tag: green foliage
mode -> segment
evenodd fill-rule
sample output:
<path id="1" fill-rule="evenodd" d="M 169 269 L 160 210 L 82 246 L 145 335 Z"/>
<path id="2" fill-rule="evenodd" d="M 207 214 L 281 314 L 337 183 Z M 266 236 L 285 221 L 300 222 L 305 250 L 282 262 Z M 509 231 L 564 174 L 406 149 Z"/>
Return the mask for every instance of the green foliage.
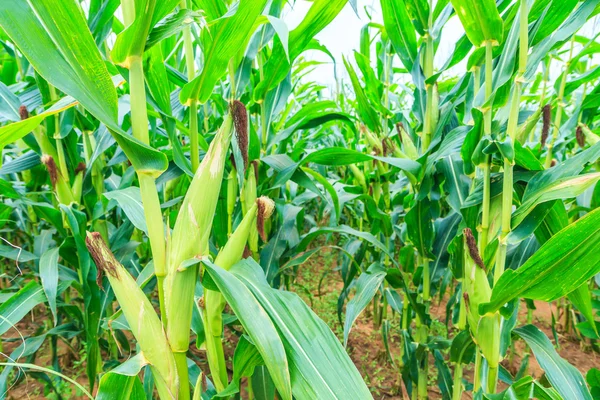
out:
<path id="1" fill-rule="evenodd" d="M 555 352 L 563 336 L 575 334 L 597 349 L 600 224 L 600 147 L 598 33 L 591 32 L 600 1 L 380 0 L 381 15 L 368 8 L 355 53 L 340 60 L 316 38 L 343 12 L 363 13 L 361 2 L 342 0 L 314 0 L 295 29 L 285 23 L 293 2 L 257 0 L 226 1 L 192 0 L 32 0 L 0 3 L 0 229 L 0 330 L 3 349 L 11 358 L 0 374 L 0 399 L 21 386 L 26 373 L 41 383 L 46 398 L 96 395 L 100 399 L 176 399 L 243 398 L 252 391 L 255 399 L 368 399 L 386 392 L 422 400 L 435 385 L 445 399 L 458 400 L 467 389 L 473 398 L 595 398 L 600 389 L 597 370 L 582 374 Z M 550 316 L 554 343 L 531 323 L 537 322 L 535 306 L 545 301 L 560 305 L 560 319 Z M 529 355 L 513 356 L 522 339 L 545 373 L 543 377 L 529 377 Z M 453 51 L 441 61 L 450 20 L 461 24 Z M 335 88 L 310 79 L 316 67 L 334 72 Z M 62 365 L 62 346 L 79 357 L 72 369 Z M 402 390 L 377 374 L 386 369 L 402 379 Z M 520 327 L 519 303 L 528 302 L 528 324 Z M 361 336 L 372 325 L 366 336 L 381 335 L 381 349 Z M 324 66 L 311 58 L 316 50 L 333 62 Z M 232 353 L 233 373 L 229 375 L 227 357 Z M 504 391 L 498 391 L 498 380 L 508 383 Z M 381 356 L 364 362 L 366 353 Z M 324 285 L 330 285 L 319 305 Z"/>

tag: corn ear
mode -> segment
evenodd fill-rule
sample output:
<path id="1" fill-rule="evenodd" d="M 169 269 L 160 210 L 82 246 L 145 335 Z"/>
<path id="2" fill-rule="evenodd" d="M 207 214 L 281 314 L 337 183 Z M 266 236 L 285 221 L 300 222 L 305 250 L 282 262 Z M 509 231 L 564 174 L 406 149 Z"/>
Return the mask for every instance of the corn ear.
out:
<path id="1" fill-rule="evenodd" d="M 75 201 L 72 191 L 69 185 L 61 173 L 53 157 L 45 153 L 41 158 L 42 162 L 46 167 L 50 176 L 51 183 L 58 199 L 59 203 L 66 205 L 69 205 Z"/>
<path id="2" fill-rule="evenodd" d="M 463 282 L 465 293 L 464 299 L 467 310 L 467 318 L 473 338 L 480 348 L 482 353 L 490 366 L 496 368 L 500 360 L 500 356 L 497 350 L 500 339 L 499 320 L 500 316 L 498 313 L 482 315 L 479 314 L 479 305 L 490 301 L 491 295 L 491 288 L 489 284 L 485 267 L 478 250 L 476 241 L 470 229 L 467 228 L 463 231 L 465 240 L 464 275 Z"/>
<path id="3" fill-rule="evenodd" d="M 235 208 L 237 198 L 238 194 L 238 188 L 237 173 L 235 167 L 232 168 L 227 178 L 227 203 L 228 225 L 228 235 L 231 235 L 232 231 L 232 227 L 233 215 Z"/>
<path id="4" fill-rule="evenodd" d="M 400 154 L 396 151 L 394 153 L 396 157 L 405 158 L 409 158 L 415 161 L 419 157 L 417 149 L 412 139 L 405 130 L 403 125 L 400 122 L 396 124 L 396 128 L 399 136 L 401 140 L 402 146 L 404 150 L 404 153 Z M 403 155 L 405 157 L 400 157 Z"/>
<path id="5" fill-rule="evenodd" d="M 95 232 L 87 232 L 86 239 L 86 245 L 99 271 L 103 272 L 107 277 L 135 338 L 141 349 L 144 356 L 151 365 L 152 371 L 156 379 L 157 388 L 162 399 L 176 398 L 178 391 L 178 380 L 175 361 L 165 334 L 162 324 L 151 303 L 125 268 L 117 261 L 99 233 Z"/>
<path id="6" fill-rule="evenodd" d="M 256 177 L 258 171 L 256 162 L 252 162 L 249 167 L 243 189 L 242 210 L 245 215 L 252 206 L 256 203 L 257 195 L 257 181 Z M 256 230 L 251 230 L 248 240 L 248 246 L 255 256 L 258 252 L 258 234 Z"/>
<path id="7" fill-rule="evenodd" d="M 349 164 L 348 166 L 350 169 L 354 178 L 356 181 L 364 190 L 366 193 L 367 187 L 365 176 L 361 170 L 354 164 Z"/>
<path id="8" fill-rule="evenodd" d="M 212 142 L 207 153 L 198 168 L 182 205 L 169 244 L 169 250 L 167 274 L 164 285 L 167 322 L 167 333 L 173 351 L 177 353 L 185 353 L 189 346 L 189 332 L 192 316 L 193 298 L 197 275 L 197 264 L 179 271 L 182 262 L 198 256 L 206 255 L 209 249 L 208 243 L 221 185 L 223 178 L 226 156 L 233 132 L 233 124 L 231 115 L 227 115 L 221 127 Z"/>
<path id="9" fill-rule="evenodd" d="M 383 153 L 383 147 L 380 141 L 376 136 L 376 135 L 372 133 L 368 130 L 366 126 L 362 125 L 360 127 L 360 131 L 363 135 L 368 143 L 378 155 L 382 155 Z"/>
<path id="10" fill-rule="evenodd" d="M 600 141 L 600 137 L 591 130 L 590 130 L 588 126 L 582 123 L 580 123 L 578 127 L 581 128 L 581 131 L 585 139 L 585 141 L 591 145 L 593 145 Z"/>
<path id="11" fill-rule="evenodd" d="M 206 327 L 206 346 L 209 365 L 216 387 L 221 391 L 227 384 L 227 372 L 223 350 L 221 342 L 223 329 L 222 314 L 225 305 L 225 301 L 221 293 L 206 289 L 204 296 L 205 303 L 204 320 Z M 258 199 L 245 215 L 242 221 L 225 245 L 219 252 L 215 260 L 215 264 L 224 269 L 229 270 L 232 266 L 243 258 L 245 247 L 251 232 L 261 229 L 254 227 L 255 223 L 264 225 L 264 221 L 270 217 L 274 209 L 273 201 L 263 196 Z"/>
<path id="12" fill-rule="evenodd" d="M 539 107 L 533 114 L 528 117 L 526 121 L 522 124 L 518 131 L 516 138 L 520 143 L 524 143 L 537 125 L 540 117 L 542 113 L 543 107 Z"/>
<path id="13" fill-rule="evenodd" d="M 83 180 L 85 173 L 86 168 L 85 164 L 81 162 L 78 165 L 75 171 L 75 177 L 73 182 L 72 189 L 73 196 L 76 202 L 79 203 L 81 202 L 82 190 Z"/>

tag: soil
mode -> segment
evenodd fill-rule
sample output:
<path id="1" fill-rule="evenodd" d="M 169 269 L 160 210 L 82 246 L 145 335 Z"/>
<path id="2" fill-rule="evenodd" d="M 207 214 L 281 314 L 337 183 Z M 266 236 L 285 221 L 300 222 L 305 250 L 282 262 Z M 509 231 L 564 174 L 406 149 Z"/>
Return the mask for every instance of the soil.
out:
<path id="1" fill-rule="evenodd" d="M 374 326 L 370 305 L 357 319 L 349 335 L 348 344 L 349 355 L 363 376 L 373 395 L 375 400 L 409 399 L 401 379 L 399 370 L 390 360 L 386 352 L 380 329 Z M 320 254 L 316 255 L 300 267 L 297 280 L 297 286 L 303 289 L 297 291 L 312 307 L 321 318 L 326 321 L 339 338 L 343 340 L 343 325 L 337 319 L 337 298 L 343 287 L 340 274 L 328 268 L 335 268 L 335 256 L 325 249 Z M 581 340 L 573 331 L 566 333 L 562 324 L 563 317 L 554 303 L 536 302 L 532 323 L 545 333 L 552 343 L 556 345 L 551 326 L 553 313 L 557 321 L 556 327 L 559 345 L 558 352 L 560 356 L 579 369 L 584 376 L 592 368 L 600 369 L 600 354 L 592 350 L 588 339 Z M 445 330 L 446 308 L 447 298 L 431 305 L 432 329 L 442 336 Z M 520 340 L 515 343 L 514 354 L 510 350 L 502 365 L 514 376 L 521 366 L 522 356 L 526 350 L 524 342 Z M 390 351 L 395 362 L 399 357 L 399 315 L 393 315 L 390 308 L 388 317 L 393 320 L 390 338 Z M 434 360 L 430 356 L 429 385 L 429 399 L 442 399 L 441 392 L 437 386 L 437 372 L 434 365 Z M 529 361 L 528 374 L 537 379 L 543 378 L 544 372 L 532 355 Z M 520 308 L 519 325 L 527 324 L 527 310 L 524 301 Z M 464 378 L 472 383 L 473 371 L 473 363 L 464 369 Z M 462 399 L 472 399 L 471 392 L 465 392 Z M 508 386 L 500 382 L 499 389 L 503 390 Z M 454 333 L 454 327 L 448 328 Z M 306 295 L 309 290 L 312 296 Z"/>
<path id="2" fill-rule="evenodd" d="M 399 358 L 399 316 L 390 310 L 388 315 L 391 325 L 389 341 L 391 358 L 387 354 L 380 329 L 374 326 L 372 311 L 370 305 L 357 319 L 350 333 L 347 347 L 348 353 L 362 375 L 376 400 L 409 399 L 401 379 L 398 368 L 391 359 L 396 363 Z M 343 286 L 339 273 L 335 271 L 336 254 L 325 248 L 299 267 L 291 290 L 296 291 L 330 327 L 337 337 L 343 340 L 343 325 L 339 322 L 337 314 L 337 300 Z M 588 340 L 583 341 L 572 332 L 567 334 L 561 324 L 563 320 L 555 304 L 536 302 L 536 309 L 533 313 L 533 323 L 544 332 L 551 341 L 555 343 L 551 326 L 552 314 L 560 321 L 556 324 L 559 346 L 558 353 L 571 364 L 577 367 L 584 375 L 592 368 L 600 368 L 600 356 L 592 350 Z M 59 363 L 63 374 L 73 379 L 86 388 L 88 384 L 85 369 L 85 358 L 79 342 L 75 339 L 69 343 L 58 341 L 57 348 Z M 58 398 L 52 393 L 44 393 L 45 385 L 27 373 L 24 379 L 9 389 L 8 399 L 35 399 Z M 17 325 L 18 331 L 25 337 L 49 330 L 48 313 L 41 305 Z M 448 329 L 444 323 L 446 317 L 445 300 L 431 304 L 432 332 L 444 337 Z M 521 364 L 521 356 L 526 350 L 523 341 L 516 341 L 514 354 L 510 352 L 502 364 L 514 376 Z M 228 366 L 231 374 L 231 361 L 238 337 L 230 328 L 226 328 L 224 346 Z M 437 372 L 431 357 L 429 372 L 429 399 L 441 399 L 441 392 L 437 386 Z M 9 354 L 22 342 L 15 330 L 11 330 L 3 337 L 4 353 Z M 87 399 L 78 389 L 63 381 L 59 389 L 64 399 Z M 204 351 L 197 349 L 192 343 L 189 355 L 204 372 L 209 373 Z M 51 364 L 50 349 L 47 340 L 39 352 L 34 364 L 46 366 Z M 528 373 L 539 380 L 544 373 L 532 355 L 529 362 Z M 520 324 L 525 324 L 527 319 L 525 303 L 521 305 L 519 319 Z M 472 383 L 472 363 L 464 371 L 464 378 Z M 471 399 L 471 393 L 463 393 L 463 399 Z M 454 333 L 454 328 L 450 326 L 451 337 Z"/>

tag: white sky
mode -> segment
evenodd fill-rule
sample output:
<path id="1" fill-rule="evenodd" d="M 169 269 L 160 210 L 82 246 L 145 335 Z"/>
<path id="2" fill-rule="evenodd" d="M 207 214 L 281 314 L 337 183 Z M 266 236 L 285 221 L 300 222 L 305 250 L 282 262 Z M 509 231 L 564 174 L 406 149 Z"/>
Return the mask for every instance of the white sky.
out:
<path id="1" fill-rule="evenodd" d="M 369 11 L 373 22 L 383 24 L 380 0 L 357 0 L 359 16 L 348 3 L 332 22 L 317 34 L 316 38 L 329 49 L 338 62 L 337 73 L 343 79 L 348 76 L 342 62 L 342 56 L 346 56 L 350 60 L 354 60 L 352 54 L 353 50 L 358 49 L 360 44 L 360 29 L 370 21 L 365 9 Z M 436 65 L 441 65 L 452 52 L 456 41 L 465 33 L 457 17 L 453 16 L 446 25 L 442 34 L 443 40 L 436 53 Z M 333 73 L 333 66 L 330 59 L 323 53 L 315 51 L 308 51 L 302 54 L 306 59 L 322 61 L 326 63 L 315 68 L 308 78 L 331 87 L 335 86 L 335 79 Z M 296 0 L 293 7 L 288 6 L 283 13 L 283 19 L 286 23 L 290 31 L 296 27 L 304 17 L 312 4 L 309 0 Z M 464 71 L 465 64 L 460 64 L 454 68 Z"/>
<path id="2" fill-rule="evenodd" d="M 337 17 L 315 37 L 326 46 L 336 59 L 338 64 L 337 69 L 338 76 L 346 82 L 347 74 L 342 62 L 342 56 L 346 56 L 349 60 L 354 61 L 352 54 L 353 50 L 358 49 L 360 44 L 360 29 L 370 21 L 365 11 L 367 7 L 374 23 L 383 23 L 380 4 L 380 0 L 357 0 L 359 16 L 357 16 L 350 4 L 346 5 Z M 435 66 L 440 67 L 453 51 L 455 44 L 464 33 L 464 29 L 455 14 L 446 24 L 441 34 L 441 43 L 436 51 Z M 308 51 L 302 54 L 306 59 L 321 61 L 326 64 L 317 66 L 307 78 L 326 85 L 333 89 L 335 82 L 332 62 L 324 53 L 313 51 Z M 283 19 L 286 23 L 290 31 L 296 27 L 305 16 L 313 2 L 305 0 L 295 0 L 293 7 L 287 6 L 283 13 Z M 598 30 L 597 17 L 587 22 L 578 34 L 590 37 Z M 465 72 L 466 66 L 466 59 L 445 73 L 452 75 L 459 75 Z M 551 80 L 559 75 L 563 67 L 558 63 L 554 62 L 551 69 Z M 599 57 L 595 56 L 593 64 L 597 63 Z M 399 67 L 399 61 L 396 56 L 395 60 Z"/>

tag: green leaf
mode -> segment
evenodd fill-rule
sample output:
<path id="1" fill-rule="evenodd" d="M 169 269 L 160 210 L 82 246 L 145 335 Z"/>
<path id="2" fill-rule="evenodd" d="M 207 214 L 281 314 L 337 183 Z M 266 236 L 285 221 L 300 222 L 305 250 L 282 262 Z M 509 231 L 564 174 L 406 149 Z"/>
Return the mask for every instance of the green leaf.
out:
<path id="1" fill-rule="evenodd" d="M 255 26 L 255 22 L 263 10 L 267 2 L 266 0 L 257 0 L 253 1 L 243 1 L 238 4 L 234 14 L 225 16 L 219 19 L 203 32 L 204 56 L 203 68 L 199 76 L 184 86 L 180 94 L 180 101 L 184 104 L 196 100 L 203 104 L 209 99 L 217 82 L 226 72 L 230 60 L 244 49 Z"/>
<path id="2" fill-rule="evenodd" d="M 30 369 L 34 371 L 41 372 L 48 374 L 54 375 L 72 384 L 86 396 L 90 399 L 95 399 L 81 384 L 79 384 L 76 380 L 72 379 L 67 376 L 53 370 L 49 368 L 39 366 L 34 364 L 25 363 L 1 362 L 0 366 L 11 367 L 16 367 L 22 370 L 26 369 Z"/>
<path id="3" fill-rule="evenodd" d="M 540 366 L 545 372 L 548 379 L 556 391 L 565 399 L 571 399 L 592 400 L 592 397 L 581 374 L 576 368 L 560 357 L 545 334 L 533 325 L 527 325 L 512 331 L 525 340 L 533 352 Z"/>
<path id="4" fill-rule="evenodd" d="M 5 333 L 14 326 L 32 309 L 37 305 L 46 301 L 46 297 L 44 293 L 44 289 L 36 281 L 32 280 L 22 288 L 5 302 L 0 305 L 0 335 Z"/>
<path id="5" fill-rule="evenodd" d="M 579 1 L 575 0 L 550 1 L 546 0 L 542 1 L 538 0 L 531 6 L 529 13 L 529 20 L 541 18 L 543 13 L 543 19 L 535 35 L 532 39 L 531 45 L 533 46 L 552 34 L 564 21 L 571 13 L 577 5 Z M 547 12 L 544 13 L 546 7 L 548 7 Z"/>
<path id="6" fill-rule="evenodd" d="M 512 223 L 513 229 L 517 227 L 534 208 L 539 204 L 554 200 L 572 198 L 581 194 L 600 180 L 600 173 L 591 173 L 570 178 L 566 178 L 554 181 L 545 186 L 540 188 L 534 192 L 526 192 L 523 198 L 523 202 L 512 215 Z"/>
<path id="7" fill-rule="evenodd" d="M 410 173 L 416 176 L 419 173 L 421 166 L 418 162 L 412 160 L 399 158 L 375 156 L 347 148 L 335 147 L 321 149 L 310 153 L 296 164 L 288 163 L 281 169 L 272 186 L 284 185 L 294 174 L 299 167 L 310 162 L 321 165 L 334 166 L 348 165 L 371 160 L 378 160 Z"/>
<path id="8" fill-rule="evenodd" d="M 20 121 L 21 117 L 20 118 L 19 108 L 21 105 L 21 101 L 4 83 L 0 82 L 0 116 L 10 121 Z"/>
<path id="9" fill-rule="evenodd" d="M 518 270 L 506 270 L 494 286 L 490 302 L 480 306 L 480 314 L 495 312 L 511 300 L 518 297 L 547 301 L 552 301 L 566 295 L 579 287 L 594 275 L 600 271 L 600 258 L 593 256 L 600 243 L 600 209 L 598 209 L 560 231 L 550 239 L 531 257 Z"/>
<path id="10" fill-rule="evenodd" d="M 335 212 L 335 216 L 332 216 L 332 220 L 337 224 L 340 217 L 340 204 L 338 196 L 336 190 L 328 180 L 317 172 L 311 169 L 307 168 L 302 168 L 302 171 L 311 176 L 327 190 L 331 197 L 333 207 Z"/>
<path id="11" fill-rule="evenodd" d="M 105 64 L 83 17 L 79 4 L 72 0 L 61 1 L 60 8 L 51 0 L 39 0 L 34 2 L 20 2 L 14 5 L 5 3 L 0 4 L 0 25 L 42 77 L 55 87 L 73 97 L 92 114 L 107 126 L 137 171 L 157 176 L 167 168 L 167 158 L 162 153 L 124 133 L 117 124 L 118 109 L 116 91 Z M 27 125 L 31 130 L 35 127 Z"/>
<path id="12" fill-rule="evenodd" d="M 503 37 L 503 22 L 499 15 L 495 0 L 450 0 L 465 30 L 467 36 L 473 45 L 480 48 L 486 41 L 490 41 L 496 45 L 501 44 Z"/>
<path id="13" fill-rule="evenodd" d="M 436 165 L 437 169 L 445 176 L 444 188 L 448 194 L 447 201 L 454 210 L 458 213 L 460 213 L 465 200 L 469 193 L 469 179 L 463 174 L 463 163 L 458 155 L 443 157 Z"/>
<path id="14" fill-rule="evenodd" d="M 344 56 L 343 61 L 350 77 L 356 98 L 358 104 L 357 109 L 359 116 L 368 129 L 376 133 L 381 131 L 381 125 L 379 116 L 374 107 L 372 106 L 361 85 L 357 75 L 352 66 Z"/>
<path id="15" fill-rule="evenodd" d="M 368 270 L 360 275 L 356 282 L 356 292 L 353 298 L 348 303 L 346 307 L 346 313 L 344 325 L 344 347 L 347 347 L 348 337 L 353 324 L 360 314 L 371 301 L 385 278 L 386 274 L 386 270 L 378 264 L 373 264 Z"/>
<path id="16" fill-rule="evenodd" d="M 0 5 L 0 25 L 44 79 L 62 91 L 74 97 L 89 111 L 102 121 L 117 121 L 117 95 L 106 66 L 87 27 L 78 3 L 72 0 L 61 1 L 60 6 L 51 0 L 38 0 L 34 2 L 18 2 L 11 4 L 4 2 Z"/>
<path id="17" fill-rule="evenodd" d="M 261 267 L 253 259 L 246 259 L 235 265 L 231 271 L 252 293 L 260 303 L 275 325 L 284 343 L 290 363 L 290 373 L 292 380 L 292 391 L 296 399 L 302 400 L 325 399 L 372 399 L 371 394 L 355 366 L 329 327 L 294 293 L 281 291 L 270 287 L 266 281 Z"/>
<path id="18" fill-rule="evenodd" d="M 263 307 L 250 290 L 233 274 L 207 261 L 203 260 L 206 270 L 215 283 L 234 312 L 247 333 L 251 338 L 262 357 L 272 377 L 279 392 L 284 399 L 292 399 L 291 381 L 288 369 L 288 358 L 282 342 L 272 320 L 268 316 Z"/>
<path id="19" fill-rule="evenodd" d="M 428 26 L 428 19 L 430 11 L 429 4 L 429 0 L 404 0 L 404 4 L 409 15 L 419 35 L 424 36 Z"/>
<path id="20" fill-rule="evenodd" d="M 450 361 L 457 363 L 468 364 L 471 362 L 475 354 L 475 344 L 468 330 L 463 330 L 458 333 L 454 338 L 450 350 Z"/>
<path id="21" fill-rule="evenodd" d="M 233 395 L 239 392 L 240 383 L 241 377 L 251 377 L 253 374 L 256 367 L 264 364 L 264 362 L 256 347 L 249 339 L 246 335 L 243 335 L 238 342 L 233 357 L 233 376 L 231 382 L 227 388 L 213 397 L 214 399 L 221 398 L 229 398 Z"/>
<path id="22" fill-rule="evenodd" d="M 383 15 L 385 30 L 392 43 L 395 50 L 407 70 L 411 71 L 417 56 L 417 47 L 416 36 L 408 13 L 409 9 L 419 11 L 420 6 L 415 4 L 411 9 L 407 8 L 404 0 L 381 0 L 381 7 Z"/>
<path id="23" fill-rule="evenodd" d="M 170 99 L 171 89 L 171 85 L 169 81 L 164 61 L 162 50 L 160 46 L 156 46 L 144 53 L 144 73 L 149 91 L 155 101 L 158 105 L 161 112 L 168 115 L 172 115 L 172 109 Z"/>
<path id="24" fill-rule="evenodd" d="M 202 12 L 188 9 L 181 9 L 171 14 L 154 26 L 150 32 L 145 44 L 145 50 L 147 51 L 155 45 L 163 40 L 172 36 L 182 31 L 186 27 L 195 23 L 198 24 L 202 23 Z"/>
<path id="25" fill-rule="evenodd" d="M 567 96 L 574 92 L 580 86 L 589 82 L 594 82 L 600 75 L 600 66 L 589 70 L 566 83 L 564 91 L 564 96 Z"/>
<path id="26" fill-rule="evenodd" d="M 431 205 L 429 199 L 426 198 L 417 202 L 407 213 L 405 218 L 407 229 L 407 233 L 409 238 L 422 257 L 432 259 L 435 257 L 430 253 L 434 238 L 434 232 L 433 223 L 431 215 Z"/>
<path id="27" fill-rule="evenodd" d="M 586 377 L 586 381 L 590 387 L 592 395 L 593 395 L 595 399 L 599 393 L 600 395 L 600 370 L 596 369 L 597 368 L 592 368 L 587 372 Z"/>
<path id="28" fill-rule="evenodd" d="M 276 87 L 288 74 L 292 64 L 299 55 L 308 47 L 315 35 L 325 28 L 333 20 L 346 4 L 348 0 L 314 0 L 307 14 L 299 25 L 289 33 L 289 58 L 280 40 L 275 40 L 273 51 L 264 67 L 264 79 L 254 88 L 253 99 L 258 102 L 265 98 L 268 91 Z"/>
<path id="29" fill-rule="evenodd" d="M 579 287 L 567 295 L 569 299 L 581 313 L 590 324 L 591 327 L 598 336 L 598 330 L 594 318 L 594 313 L 592 303 L 592 299 L 591 294 L 589 288 L 588 282 L 585 282 Z"/>
<path id="30" fill-rule="evenodd" d="M 49 249 L 42 254 L 39 263 L 39 273 L 43 288 L 47 298 L 54 320 L 54 327 L 57 323 L 57 316 L 56 303 L 58 280 L 58 265 L 59 253 L 60 247 Z"/>
<path id="31" fill-rule="evenodd" d="M 43 122 L 45 118 L 56 114 L 77 105 L 77 102 L 72 97 L 68 96 L 60 100 L 47 110 L 37 115 L 31 117 L 24 120 L 20 121 L 0 127 L 0 149 L 2 149 L 6 146 L 15 142 L 31 132 Z"/>
<path id="32" fill-rule="evenodd" d="M 128 10 L 132 15 L 133 22 L 122 31 L 118 35 L 111 53 L 111 57 L 114 62 L 118 64 L 126 64 L 128 56 L 141 56 L 144 51 L 148 34 L 153 26 L 160 20 L 173 10 L 178 3 L 179 5 L 179 0 L 136 0 L 134 3 L 134 9 Z"/>
<path id="33" fill-rule="evenodd" d="M 356 230 L 346 225 L 340 225 L 336 227 L 320 227 L 312 230 L 303 236 L 297 247 L 298 251 L 303 251 L 312 241 L 315 237 L 323 234 L 336 233 L 351 235 L 365 240 L 381 251 L 392 257 L 392 255 L 387 247 L 374 236 L 369 233 Z"/>
<path id="34" fill-rule="evenodd" d="M 138 353 L 120 365 L 103 375 L 99 382 L 99 386 L 96 398 L 98 400 L 142 400 L 146 399 L 142 384 L 138 376 L 141 370 L 148 362 L 144 357 L 142 353 Z"/>
<path id="35" fill-rule="evenodd" d="M 141 199 L 140 188 L 131 186 L 124 189 L 111 191 L 103 194 L 108 200 L 115 200 L 135 227 L 147 234 L 147 228 L 143 206 Z"/>
<path id="36" fill-rule="evenodd" d="M 251 377 L 252 387 L 254 394 L 256 400 L 271 400 L 275 398 L 275 394 L 276 390 L 272 380 L 265 366 L 256 367 L 255 372 Z"/>
<path id="37" fill-rule="evenodd" d="M 564 9 L 559 12 L 563 15 L 558 15 L 558 18 L 562 20 L 562 24 L 557 28 L 550 26 L 548 30 L 549 36 L 539 36 L 543 39 L 533 47 L 527 61 L 527 70 L 525 76 L 525 80 L 530 80 L 538 69 L 540 61 L 547 56 L 555 46 L 560 46 L 581 28 L 589 18 L 595 14 L 594 12 L 600 0 L 588 0 L 584 2 L 577 2 L 581 4 L 572 12 L 567 14 Z M 563 3 L 567 6 L 572 0 L 553 2 L 554 3 Z M 564 20 L 565 14 L 569 16 Z"/>

